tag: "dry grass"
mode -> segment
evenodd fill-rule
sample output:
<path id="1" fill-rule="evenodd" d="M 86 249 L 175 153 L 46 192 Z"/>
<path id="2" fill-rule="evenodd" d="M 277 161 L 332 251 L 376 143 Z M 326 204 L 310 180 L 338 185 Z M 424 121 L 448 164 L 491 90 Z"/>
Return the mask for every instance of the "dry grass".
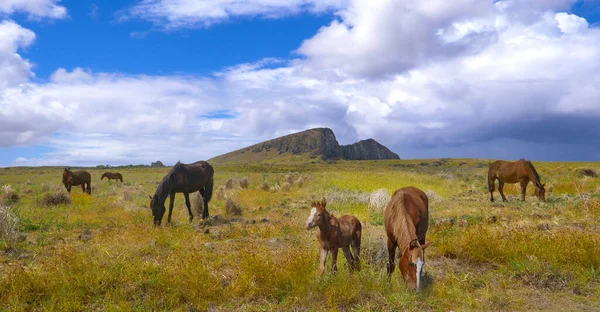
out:
<path id="1" fill-rule="evenodd" d="M 268 191 L 263 191 L 260 184 L 247 189 L 236 187 L 221 196 L 215 195 L 209 205 L 211 218 L 203 222 L 188 223 L 183 196 L 176 195 L 172 224 L 154 228 L 149 209 L 127 209 L 148 205 L 148 197 L 169 168 L 123 169 L 133 184 L 120 186 L 96 183 L 99 189 L 90 196 L 75 191 L 71 196 L 71 202 L 48 209 L 39 199 L 51 191 L 50 186 L 60 183 L 62 168 L 52 169 L 35 179 L 38 169 L 12 168 L 0 176 L 0 184 L 24 185 L 27 180 L 35 181 L 32 194 L 21 192 L 12 214 L 20 219 L 15 230 L 27 234 L 25 241 L 16 241 L 10 251 L 0 252 L 0 306 L 10 310 L 91 310 L 256 311 L 351 310 L 355 311 L 450 310 L 534 310 L 543 307 L 548 310 L 596 310 L 600 303 L 600 204 L 598 179 L 580 178 L 574 169 L 598 167 L 593 163 L 534 163 L 543 180 L 555 187 L 545 203 L 539 203 L 529 188 L 526 203 L 518 200 L 518 186 L 505 185 L 509 203 L 490 203 L 484 179 L 480 181 L 486 169 L 477 166 L 485 160 L 451 160 L 438 165 L 419 166 L 419 161 L 340 162 L 333 164 L 314 163 L 273 165 L 215 166 L 215 183 L 224 187 L 230 177 L 247 176 L 249 181 L 264 181 Z M 430 202 L 431 225 L 426 239 L 435 243 L 427 249 L 424 291 L 416 295 L 407 288 L 397 271 L 389 280 L 385 274 L 387 256 L 381 215 L 374 210 L 373 195 L 383 189 L 388 194 L 399 187 L 413 185 L 429 192 Z M 342 253 L 338 258 L 339 274 L 318 276 L 317 265 L 319 254 L 314 230 L 308 231 L 302 227 L 310 211 L 310 198 L 329 200 L 327 208 L 337 216 L 347 214 L 356 215 L 363 224 L 361 272 L 350 274 Z M 271 192 L 272 186 L 288 184 L 288 173 L 293 181 L 289 190 Z M 231 214 L 232 204 L 242 208 L 242 215 Z M 300 187 L 297 182 L 302 176 L 311 182 Z M 196 211 L 199 207 L 196 192 L 191 199 Z M 91 169 L 94 179 L 103 172 Z"/>
<path id="2" fill-rule="evenodd" d="M 3 249 L 12 249 L 16 244 L 20 236 L 18 230 L 18 223 L 19 219 L 13 212 L 13 208 L 10 206 L 0 206 L 0 240 L 2 244 Z"/>
<path id="3" fill-rule="evenodd" d="M 38 201 L 40 205 L 48 207 L 53 206 L 64 204 L 70 204 L 71 202 L 71 198 L 67 192 L 63 190 L 59 190 L 61 191 L 54 191 L 42 193 Z"/>

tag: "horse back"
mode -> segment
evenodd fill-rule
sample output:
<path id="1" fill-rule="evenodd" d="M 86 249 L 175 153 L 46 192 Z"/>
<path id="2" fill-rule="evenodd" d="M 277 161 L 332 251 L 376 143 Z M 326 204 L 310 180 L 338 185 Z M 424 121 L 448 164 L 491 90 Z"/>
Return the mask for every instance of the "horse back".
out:
<path id="1" fill-rule="evenodd" d="M 407 216 L 414 225 L 417 237 L 424 238 L 429 226 L 428 197 L 423 191 L 415 187 L 411 186 L 397 189 L 394 193 L 384 213 L 384 224 L 388 236 L 394 240 L 399 239 L 397 231 L 399 227 L 403 227 Z"/>
<path id="2" fill-rule="evenodd" d="M 340 247 L 344 247 L 349 245 L 352 241 L 356 245 L 360 246 L 360 242 L 362 231 L 362 225 L 359 220 L 355 217 L 350 215 L 345 215 L 337 218 L 341 235 L 340 240 Z"/>
<path id="3" fill-rule="evenodd" d="M 73 181 L 72 185 L 76 185 L 74 186 L 80 185 L 86 183 L 90 183 L 91 181 L 91 174 L 88 172 L 83 170 L 81 171 L 72 172 Z"/>
<path id="4" fill-rule="evenodd" d="M 178 172 L 178 186 L 176 189 L 177 192 L 183 192 L 183 188 L 187 188 L 188 192 L 194 192 L 198 191 L 203 187 L 213 180 L 214 170 L 211 165 L 204 161 L 198 161 L 191 164 L 187 164 L 183 165 L 184 171 Z"/>
<path id="5" fill-rule="evenodd" d="M 489 176 L 492 178 L 498 178 L 502 181 L 506 183 L 517 183 L 522 176 L 527 176 L 527 172 L 525 169 L 526 162 L 523 158 L 519 160 L 514 162 L 498 160 L 491 164 L 489 168 Z"/>

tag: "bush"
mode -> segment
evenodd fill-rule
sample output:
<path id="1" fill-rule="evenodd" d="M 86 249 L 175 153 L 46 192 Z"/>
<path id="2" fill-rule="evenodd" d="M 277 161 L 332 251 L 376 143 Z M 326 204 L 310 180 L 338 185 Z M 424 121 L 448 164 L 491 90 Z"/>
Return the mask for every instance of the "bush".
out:
<path id="1" fill-rule="evenodd" d="M 242 208 L 239 204 L 235 202 L 230 198 L 228 198 L 225 205 L 225 211 L 227 215 L 234 216 L 238 216 L 242 214 Z"/>
<path id="2" fill-rule="evenodd" d="M 18 240 L 20 236 L 19 232 L 17 231 L 18 225 L 18 218 L 13 214 L 11 210 L 11 206 L 0 206 L 0 238 L 2 241 L 5 249 L 10 249 L 14 247 Z"/>
<path id="3" fill-rule="evenodd" d="M 9 205 L 16 203 L 19 199 L 19 195 L 18 195 L 17 191 L 12 188 L 11 185 L 3 185 L 2 188 L 2 192 L 0 198 L 0 204 Z"/>
<path id="4" fill-rule="evenodd" d="M 52 206 L 63 204 L 69 204 L 71 203 L 71 199 L 68 193 L 64 190 L 60 191 L 48 192 L 42 194 L 40 200 L 39 199 L 39 204 L 47 207 Z"/>
<path id="5" fill-rule="evenodd" d="M 369 204 L 368 206 L 370 211 L 378 212 L 382 212 L 383 210 L 387 205 L 390 200 L 390 195 L 389 195 L 387 190 L 385 189 L 378 189 L 370 194 L 369 197 Z"/>

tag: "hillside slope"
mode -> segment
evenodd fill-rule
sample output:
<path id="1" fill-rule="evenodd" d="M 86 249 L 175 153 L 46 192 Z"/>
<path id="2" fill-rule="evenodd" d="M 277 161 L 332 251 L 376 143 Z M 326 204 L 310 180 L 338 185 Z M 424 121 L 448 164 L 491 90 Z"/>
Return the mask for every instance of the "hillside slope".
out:
<path id="1" fill-rule="evenodd" d="M 208 161 L 218 163 L 235 163 L 269 161 L 277 161 L 306 160 L 319 157 L 323 160 L 337 159 L 356 160 L 399 159 L 398 155 L 392 152 L 386 147 L 372 139 L 364 140 L 350 145 L 340 146 L 332 130 L 328 128 L 315 128 L 287 135 L 260 143 L 215 157 Z"/>

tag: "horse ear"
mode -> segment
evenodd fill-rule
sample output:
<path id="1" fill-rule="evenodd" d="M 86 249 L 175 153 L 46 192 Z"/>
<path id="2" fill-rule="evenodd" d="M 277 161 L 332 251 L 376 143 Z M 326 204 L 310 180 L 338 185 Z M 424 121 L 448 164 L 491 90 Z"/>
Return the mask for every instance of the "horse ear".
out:
<path id="1" fill-rule="evenodd" d="M 322 206 L 325 207 L 327 203 L 326 199 L 325 198 L 324 196 L 322 199 Z"/>
<path id="2" fill-rule="evenodd" d="M 544 183 L 543 182 L 542 187 L 545 187 L 546 185 L 546 183 Z"/>
<path id="3" fill-rule="evenodd" d="M 416 239 L 415 239 L 411 241 L 410 244 L 410 249 L 411 249 L 415 248 L 419 246 L 418 240 Z"/>
<path id="4" fill-rule="evenodd" d="M 431 242 L 427 242 L 423 245 L 420 246 L 422 247 L 420 248 L 425 249 L 432 244 L 434 243 L 430 241 Z"/>
<path id="5" fill-rule="evenodd" d="M 150 195 L 147 196 L 151 199 L 152 199 L 152 196 Z"/>

